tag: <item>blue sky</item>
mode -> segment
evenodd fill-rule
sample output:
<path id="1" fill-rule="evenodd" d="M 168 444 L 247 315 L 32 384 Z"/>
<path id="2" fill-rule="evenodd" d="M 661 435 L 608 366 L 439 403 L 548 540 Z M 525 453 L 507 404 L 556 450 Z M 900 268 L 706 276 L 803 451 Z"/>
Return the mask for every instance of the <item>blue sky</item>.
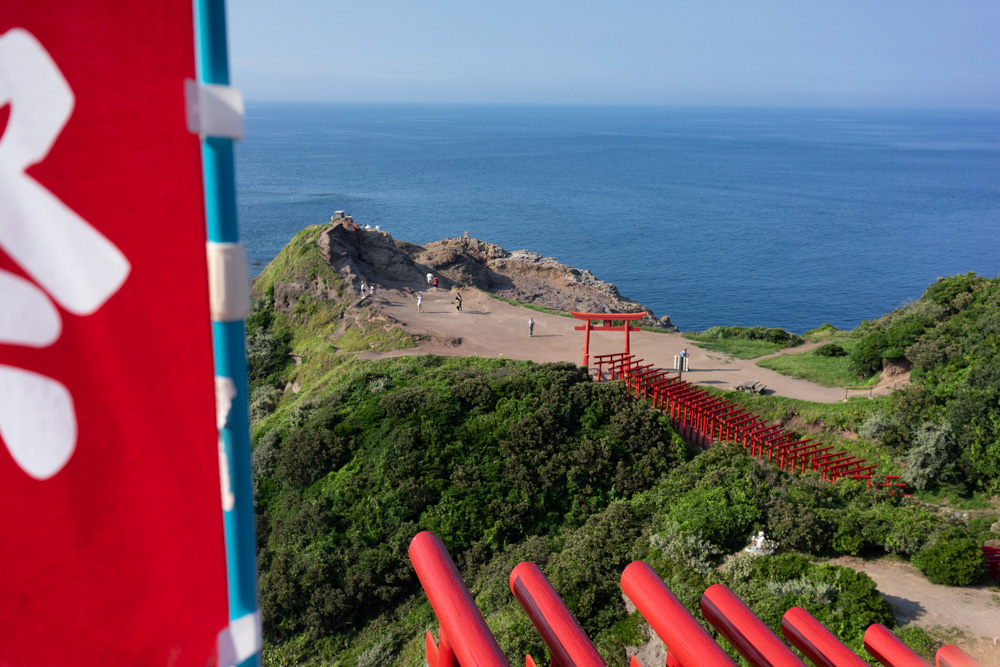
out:
<path id="1" fill-rule="evenodd" d="M 703 104 L 708 105 L 970 107 L 1000 108 L 1000 0 L 684 0 L 413 0 L 409 1 L 229 0 L 228 9 L 232 80 L 249 100 L 312 100 L 362 102 Z"/>

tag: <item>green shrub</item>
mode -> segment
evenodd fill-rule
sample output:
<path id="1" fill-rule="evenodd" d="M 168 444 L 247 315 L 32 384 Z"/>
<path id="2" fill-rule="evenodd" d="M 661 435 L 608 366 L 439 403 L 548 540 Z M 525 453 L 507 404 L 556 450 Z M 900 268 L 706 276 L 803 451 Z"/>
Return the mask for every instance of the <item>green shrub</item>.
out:
<path id="1" fill-rule="evenodd" d="M 905 467 L 902 473 L 902 480 L 918 489 L 925 489 L 936 485 L 950 475 L 954 474 L 954 462 L 958 453 L 955 447 L 951 432 L 951 425 L 947 422 L 937 423 L 925 422 L 915 433 L 911 447 L 905 458 Z"/>
<path id="2" fill-rule="evenodd" d="M 973 272 L 943 278 L 939 278 L 936 283 L 930 285 L 926 290 L 922 298 L 947 308 L 952 308 L 955 300 L 959 296 L 972 291 L 977 284 L 988 279 L 979 277 Z"/>
<path id="3" fill-rule="evenodd" d="M 703 538 L 700 531 L 685 533 L 680 531 L 680 527 L 675 523 L 670 523 L 664 531 L 650 536 L 650 546 L 661 553 L 663 558 L 681 563 L 702 575 L 706 575 L 714 568 L 723 552 L 717 547 Z"/>
<path id="4" fill-rule="evenodd" d="M 282 396 L 283 392 L 279 389 L 271 385 L 263 384 L 255 387 L 250 391 L 249 414 L 251 422 L 254 422 L 264 418 L 273 413 Z"/>
<path id="5" fill-rule="evenodd" d="M 278 326 L 273 306 L 269 300 L 255 299 L 252 304 L 251 312 L 246 321 L 246 339 L 248 379 L 251 384 L 264 383 L 277 384 L 276 377 L 287 366 L 292 362 L 290 355 L 292 351 L 291 347 L 292 333 L 285 328 Z"/>
<path id="6" fill-rule="evenodd" d="M 852 507 L 840 513 L 839 521 L 832 542 L 833 548 L 839 553 L 857 556 L 861 554 L 872 546 L 872 542 L 866 533 L 866 529 L 871 521 L 871 517 L 867 516 L 856 508 Z"/>
<path id="7" fill-rule="evenodd" d="M 940 520 L 936 517 L 920 507 L 905 505 L 893 510 L 892 518 L 889 532 L 885 540 L 884 547 L 888 553 L 910 558 L 920 550 L 927 542 Z"/>
<path id="8" fill-rule="evenodd" d="M 856 346 L 854 351 L 850 356 L 850 370 L 860 379 L 869 377 L 882 370 L 885 351 L 888 347 L 887 337 L 884 331 L 879 330 L 867 334 Z"/>
<path id="9" fill-rule="evenodd" d="M 829 323 L 823 323 L 817 328 L 807 331 L 802 336 L 807 337 L 819 338 L 838 333 L 842 333 L 842 330 Z"/>
<path id="10" fill-rule="evenodd" d="M 832 508 L 836 500 L 836 487 L 811 475 L 790 477 L 767 508 L 767 536 L 777 541 L 781 546 L 814 554 L 823 553 L 831 547 L 832 536 L 836 528 L 835 514 Z"/>
<path id="11" fill-rule="evenodd" d="M 579 620 L 583 629 L 592 636 L 626 618 L 624 607 L 620 602 L 619 578 L 622 571 L 631 561 L 630 554 L 640 534 L 638 521 L 625 503 L 612 503 L 604 512 L 594 516 L 568 538 L 562 551 L 554 556 L 550 564 L 550 579 L 553 586 L 561 595 L 569 608 Z"/>
<path id="12" fill-rule="evenodd" d="M 274 429 L 259 437 L 251 454 L 251 464 L 255 480 L 261 477 L 270 477 L 273 473 L 277 464 L 277 459 L 281 441 L 281 435 L 279 429 Z"/>
<path id="13" fill-rule="evenodd" d="M 338 437 L 326 430 L 310 430 L 298 429 L 293 431 L 284 440 L 276 459 L 275 472 L 276 479 L 296 487 L 309 486 L 327 473 L 334 464 L 347 450 L 346 444 Z"/>
<path id="14" fill-rule="evenodd" d="M 777 598 L 788 596 L 794 597 L 798 600 L 805 598 L 818 605 L 828 605 L 834 600 L 836 588 L 827 582 L 815 581 L 806 574 L 797 579 L 792 579 L 779 582 L 766 582 L 767 592 Z"/>
<path id="15" fill-rule="evenodd" d="M 877 442 L 897 452 L 903 452 L 909 447 L 910 435 L 909 429 L 898 419 L 880 410 L 873 413 L 867 418 L 858 431 L 860 437 L 870 441 Z"/>
<path id="16" fill-rule="evenodd" d="M 932 583 L 954 586 L 964 586 L 975 583 L 983 578 L 985 572 L 984 557 L 980 544 L 966 530 L 956 527 L 942 532 L 936 540 L 916 554 L 911 561 Z"/>
<path id="17" fill-rule="evenodd" d="M 959 355 L 955 346 L 933 338 L 922 338 L 905 349 L 905 358 L 911 362 L 913 368 L 918 371 L 943 363 Z"/>
<path id="18" fill-rule="evenodd" d="M 866 378 L 882 370 L 884 360 L 896 360 L 904 357 L 906 350 L 922 336 L 931 322 L 905 309 L 902 315 L 892 318 L 884 318 L 886 323 L 869 326 L 869 330 L 858 343 L 850 356 L 850 369 L 860 378 Z"/>
<path id="19" fill-rule="evenodd" d="M 747 537 L 753 532 L 761 516 L 756 499 L 748 483 L 730 478 L 725 486 L 703 485 L 692 490 L 675 500 L 667 515 L 678 525 L 678 533 L 693 535 L 728 552 L 744 547 Z"/>
<path id="20" fill-rule="evenodd" d="M 789 346 L 797 345 L 802 342 L 802 338 L 797 335 L 778 328 L 727 326 L 714 326 L 704 332 L 700 335 L 709 340 L 715 340 L 736 338 L 746 340 L 757 340 Z"/>
<path id="21" fill-rule="evenodd" d="M 829 343 L 818 347 L 813 351 L 817 355 L 827 357 L 842 357 L 848 355 L 847 351 L 838 343 Z"/>
<path id="22" fill-rule="evenodd" d="M 924 630 L 918 626 L 911 624 L 898 627 L 893 631 L 896 636 L 915 652 L 930 663 L 934 665 L 934 657 L 939 646 L 939 642 L 935 640 Z"/>
<path id="23" fill-rule="evenodd" d="M 433 407 L 435 403 L 435 394 L 429 387 L 413 386 L 386 393 L 378 402 L 378 406 L 390 416 L 398 418 L 416 415 L 419 411 Z"/>

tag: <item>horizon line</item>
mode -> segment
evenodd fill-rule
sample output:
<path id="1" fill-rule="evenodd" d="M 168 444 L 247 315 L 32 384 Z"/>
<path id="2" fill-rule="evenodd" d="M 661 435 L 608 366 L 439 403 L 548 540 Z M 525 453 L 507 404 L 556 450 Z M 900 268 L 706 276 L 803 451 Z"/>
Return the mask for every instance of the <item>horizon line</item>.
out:
<path id="1" fill-rule="evenodd" d="M 456 107 L 572 107 L 641 108 L 767 109 L 880 110 L 1000 112 L 1000 106 L 941 106 L 866 104 L 823 105 L 817 104 L 767 104 L 721 103 L 601 102 L 514 102 L 492 101 L 440 101 L 372 100 L 330 100 L 308 99 L 266 98 L 245 98 L 245 104 L 300 104 L 358 106 L 370 106 L 375 105 L 390 106 Z"/>

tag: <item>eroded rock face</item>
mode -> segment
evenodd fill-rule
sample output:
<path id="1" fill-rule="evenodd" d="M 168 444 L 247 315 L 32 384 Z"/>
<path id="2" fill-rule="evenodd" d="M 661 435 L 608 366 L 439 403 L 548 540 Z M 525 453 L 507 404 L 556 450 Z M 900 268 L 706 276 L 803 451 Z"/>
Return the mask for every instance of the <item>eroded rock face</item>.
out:
<path id="1" fill-rule="evenodd" d="M 398 283 L 419 281 L 424 273 L 407 254 L 398 248 L 389 234 L 379 231 L 359 228 L 354 222 L 345 223 L 337 222 L 322 233 L 317 242 L 325 259 L 348 280 L 359 279 Z"/>
<path id="2" fill-rule="evenodd" d="M 504 297 L 566 311 L 598 312 L 602 313 L 647 311 L 641 324 L 672 329 L 669 317 L 657 318 L 640 304 L 622 296 L 614 284 L 599 280 L 588 270 L 578 270 L 549 257 L 525 250 L 509 252 L 497 245 L 472 238 L 450 238 L 422 246 L 392 239 L 386 232 L 361 228 L 348 218 L 334 223 L 320 234 L 318 241 L 323 257 L 351 284 L 366 280 L 392 287 L 419 285 L 425 282 L 427 272 L 437 275 L 443 289 L 473 287 Z"/>
<path id="3" fill-rule="evenodd" d="M 673 329 L 669 317 L 655 318 L 651 311 L 640 304 L 621 295 L 614 284 L 599 280 L 588 270 L 578 270 L 555 260 L 527 250 L 508 252 L 498 245 L 471 238 L 451 238 L 408 249 L 416 262 L 447 278 L 451 283 L 462 286 L 472 286 L 504 297 L 566 311 L 595 312 L 629 312 L 646 311 L 647 315 L 641 323 L 645 325 Z"/>
<path id="4" fill-rule="evenodd" d="M 900 360 L 885 361 L 883 365 L 882 376 L 883 380 L 900 379 L 904 376 L 908 375 L 912 366 L 911 362 L 905 359 L 898 359 Z"/>

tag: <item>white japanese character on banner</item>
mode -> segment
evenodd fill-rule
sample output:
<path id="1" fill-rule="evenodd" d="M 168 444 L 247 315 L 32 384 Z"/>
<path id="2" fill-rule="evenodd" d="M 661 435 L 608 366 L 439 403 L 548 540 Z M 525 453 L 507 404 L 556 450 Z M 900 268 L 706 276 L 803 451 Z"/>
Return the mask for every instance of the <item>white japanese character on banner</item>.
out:
<path id="1" fill-rule="evenodd" d="M 0 269 L 0 343 L 43 348 L 55 343 L 62 331 L 61 315 L 49 297 L 72 314 L 84 316 L 94 313 L 122 286 L 130 271 L 130 264 L 117 247 L 24 171 L 45 159 L 73 111 L 75 100 L 72 90 L 51 57 L 32 34 L 16 27 L 0 36 L 0 107 L 11 104 L 8 123 L 0 141 L 0 246 L 36 283 Z M 76 446 L 77 425 L 73 400 L 66 386 L 51 378 L 23 369 L 0 365 L 0 436 L 15 462 L 30 476 L 42 480 L 52 477 L 68 462 Z"/>

